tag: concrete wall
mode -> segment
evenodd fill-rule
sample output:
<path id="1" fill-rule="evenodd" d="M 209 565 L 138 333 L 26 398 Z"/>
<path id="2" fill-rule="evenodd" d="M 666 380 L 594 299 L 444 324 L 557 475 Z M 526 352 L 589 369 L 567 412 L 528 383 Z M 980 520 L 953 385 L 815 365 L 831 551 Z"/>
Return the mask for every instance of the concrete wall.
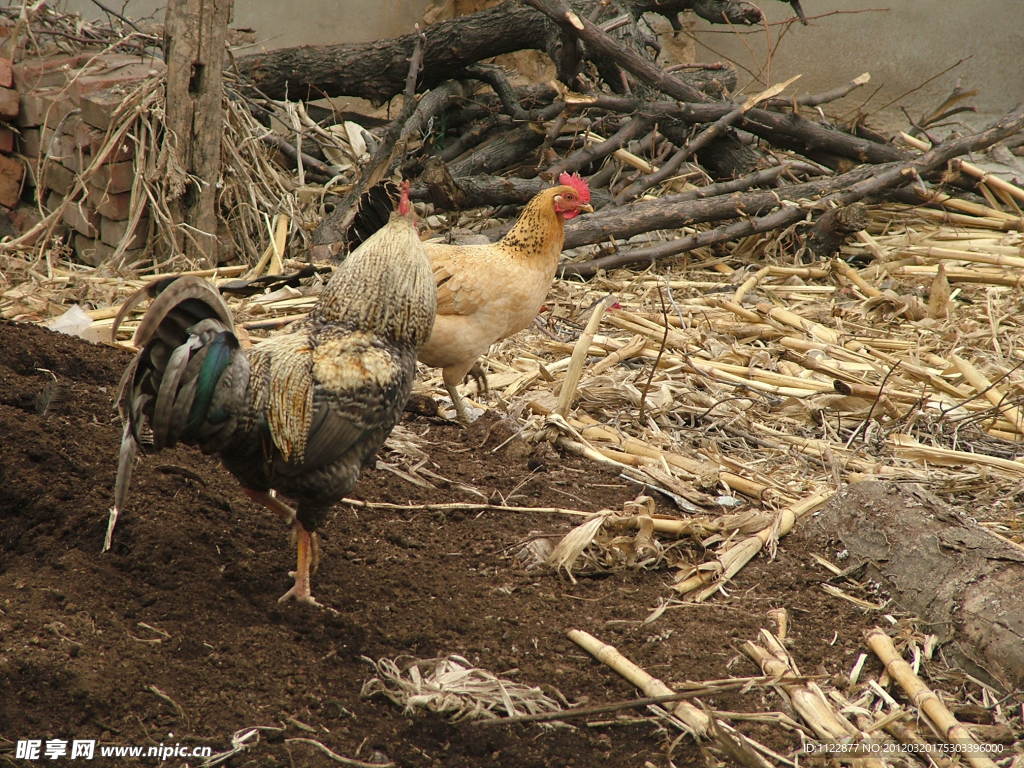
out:
<path id="1" fill-rule="evenodd" d="M 233 26 L 255 28 L 261 48 L 277 48 L 308 44 L 322 44 L 369 41 L 409 33 L 421 18 L 430 0 L 235 0 Z M 120 0 L 109 5 L 131 19 L 152 15 L 162 21 L 166 0 Z M 69 10 L 83 14 L 87 18 L 99 18 L 104 14 L 91 0 L 67 0 L 63 5 Z"/>
<path id="2" fill-rule="evenodd" d="M 965 89 L 980 91 L 972 102 L 988 113 L 1000 113 L 1024 100 L 1024 2 L 1020 0 L 897 0 L 887 3 L 857 0 L 803 0 L 812 25 L 789 27 L 775 53 L 769 56 L 785 26 L 774 25 L 767 29 L 739 29 L 740 35 L 726 27 L 698 21 L 699 61 L 732 60 L 740 65 L 740 84 L 750 84 L 746 92 L 756 92 L 766 83 L 775 83 L 799 73 L 804 77 L 789 92 L 813 92 L 836 86 L 867 70 L 873 81 L 847 103 L 856 105 L 880 85 L 882 90 L 866 105 L 869 111 L 915 88 L 960 59 L 968 59 L 957 68 L 904 99 L 916 115 L 937 105 L 959 79 Z M 262 46 L 270 48 L 297 45 L 371 40 L 408 33 L 429 3 L 423 0 L 236 0 L 234 25 L 253 27 Z M 160 0 L 128 0 L 125 11 L 129 16 L 162 15 Z M 775 0 L 761 0 L 771 23 L 793 15 L 789 5 Z M 89 0 L 69 0 L 67 6 L 93 17 L 100 12 Z"/>
<path id="3" fill-rule="evenodd" d="M 900 101 L 909 106 L 914 117 L 939 105 L 958 81 L 965 90 L 977 90 L 979 94 L 968 101 L 987 114 L 1001 114 L 1024 100 L 1024 3 L 1019 0 L 895 0 L 884 4 L 861 0 L 803 0 L 804 11 L 813 18 L 807 28 L 798 24 L 789 27 L 774 56 L 769 55 L 785 26 L 775 26 L 742 35 L 699 21 L 697 33 L 700 61 L 731 59 L 741 64 L 740 83 L 752 83 L 747 90 L 752 94 L 768 83 L 779 83 L 798 73 L 803 75 L 790 92 L 816 92 L 836 86 L 866 71 L 871 73 L 872 81 L 843 103 L 858 104 L 880 85 L 881 89 L 866 105 L 868 112 L 922 85 L 925 81 L 965 58 L 960 65 Z M 771 24 L 794 16 L 788 3 L 765 0 L 760 4 Z"/>

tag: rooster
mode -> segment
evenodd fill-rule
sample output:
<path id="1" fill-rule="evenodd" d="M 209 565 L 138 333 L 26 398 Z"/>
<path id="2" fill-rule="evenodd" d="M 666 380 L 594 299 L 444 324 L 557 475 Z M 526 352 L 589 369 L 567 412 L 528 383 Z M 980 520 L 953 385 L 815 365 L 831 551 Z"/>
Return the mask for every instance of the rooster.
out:
<path id="1" fill-rule="evenodd" d="M 542 191 L 530 200 L 511 229 L 497 243 L 465 245 L 426 243 L 425 249 L 432 266 L 437 286 L 437 315 L 432 333 L 419 354 L 419 360 L 429 366 L 441 368 L 444 387 L 452 398 L 458 419 L 464 426 L 470 422 L 467 408 L 456 387 L 470 374 L 482 389 L 487 384 L 477 361 L 492 344 L 525 328 L 533 321 L 551 287 L 564 241 L 564 221 L 592 210 L 588 183 L 577 174 L 562 173 L 559 178 L 560 185 Z"/>
<path id="2" fill-rule="evenodd" d="M 116 328 L 129 308 L 146 296 L 154 298 L 133 339 L 140 350 L 122 378 L 118 404 L 124 426 L 106 549 L 118 514 L 125 505 L 135 453 L 148 440 L 155 451 L 183 442 L 218 455 L 248 496 L 267 507 L 293 528 L 298 553 L 293 586 L 280 598 L 315 604 L 309 578 L 320 557 L 316 531 L 332 505 L 354 487 L 363 465 L 373 457 L 399 419 L 414 380 L 417 350 L 430 336 L 436 305 L 436 291 L 429 264 L 414 225 L 406 183 L 397 208 L 386 224 L 361 244 L 334 272 L 310 314 L 283 333 L 246 350 L 240 346 L 229 309 L 211 283 L 190 275 L 152 283 L 129 300 L 114 323 Z M 276 491 L 296 502 L 294 509 L 276 496 Z"/>

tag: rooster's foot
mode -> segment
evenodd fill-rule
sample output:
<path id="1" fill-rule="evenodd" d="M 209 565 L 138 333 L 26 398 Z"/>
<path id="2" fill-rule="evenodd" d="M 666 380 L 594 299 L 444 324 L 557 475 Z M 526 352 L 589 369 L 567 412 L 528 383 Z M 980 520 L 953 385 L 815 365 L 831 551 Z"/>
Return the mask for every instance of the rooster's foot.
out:
<path id="1" fill-rule="evenodd" d="M 313 597 L 311 593 L 310 572 L 316 570 L 319 563 L 320 550 L 319 541 L 317 534 L 306 529 L 300 521 L 296 520 L 293 524 L 293 535 L 296 540 L 297 556 L 297 564 L 295 570 L 288 573 L 294 580 L 293 586 L 283 595 L 279 598 L 278 602 L 284 602 L 290 599 L 294 599 L 298 602 L 323 608 Z"/>

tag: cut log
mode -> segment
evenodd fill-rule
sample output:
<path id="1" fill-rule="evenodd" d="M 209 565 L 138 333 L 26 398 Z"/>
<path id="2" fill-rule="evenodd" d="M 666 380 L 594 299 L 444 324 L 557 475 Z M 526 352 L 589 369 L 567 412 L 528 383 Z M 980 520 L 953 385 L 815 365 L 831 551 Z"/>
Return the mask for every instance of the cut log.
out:
<path id="1" fill-rule="evenodd" d="M 301 46 L 239 57 L 237 63 L 240 74 L 270 98 L 311 99 L 342 95 L 359 96 L 380 104 L 403 91 L 407 72 L 407 63 L 415 45 L 416 33 L 400 37 L 367 43 L 320 46 Z M 557 30 L 541 13 L 511 1 L 464 17 L 434 24 L 425 28 L 425 54 L 420 86 L 430 88 L 450 78 L 465 67 L 483 59 L 518 50 L 536 48 L 543 50 L 559 36 Z"/>
<path id="2" fill-rule="evenodd" d="M 921 487 L 879 482 L 857 482 L 835 497 L 811 525 L 811 534 L 839 543 L 849 556 L 843 565 L 862 565 L 866 578 L 881 583 L 901 609 L 917 615 L 943 642 L 946 655 L 973 675 L 1009 691 L 1024 686 L 1024 548 L 995 535 L 950 508 Z"/>
<path id="3" fill-rule="evenodd" d="M 416 34 L 366 43 L 294 47 L 238 57 L 235 63 L 240 75 L 265 95 L 275 99 L 313 100 L 328 96 L 359 96 L 380 104 L 403 91 L 406 72 L 406 63 L 413 50 Z M 562 62 L 565 45 L 558 27 L 542 13 L 510 0 L 497 6 L 458 18 L 430 25 L 424 29 L 425 51 L 420 88 L 431 88 L 459 74 L 465 68 L 479 61 L 507 53 L 531 49 L 544 51 L 557 63 Z M 678 80 L 687 84 L 693 94 L 706 92 L 718 97 L 735 83 L 735 73 L 729 69 L 714 68 L 676 74 Z M 660 13 L 671 14 L 690 8 L 691 3 L 684 0 L 668 0 L 656 4 Z M 637 6 L 650 6 L 656 3 L 635 2 Z M 730 0 L 729 5 L 750 5 Z M 711 21 L 725 23 L 720 15 Z"/>
<path id="4" fill-rule="evenodd" d="M 837 253 L 844 242 L 853 234 L 865 228 L 869 222 L 866 206 L 861 203 L 854 203 L 848 206 L 831 209 L 821 215 L 807 234 L 806 245 L 811 255 L 818 260 L 827 260 Z"/>

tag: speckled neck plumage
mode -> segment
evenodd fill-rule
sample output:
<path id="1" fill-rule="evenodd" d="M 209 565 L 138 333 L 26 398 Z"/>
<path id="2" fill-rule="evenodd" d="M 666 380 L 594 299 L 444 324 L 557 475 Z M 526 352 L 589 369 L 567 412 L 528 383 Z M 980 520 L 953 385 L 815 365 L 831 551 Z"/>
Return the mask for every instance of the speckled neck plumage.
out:
<path id="1" fill-rule="evenodd" d="M 564 235 L 564 223 L 562 217 L 555 212 L 552 199 L 564 188 L 554 187 L 534 197 L 523 210 L 512 228 L 499 242 L 512 256 L 524 259 L 540 256 L 547 246 L 555 245 L 552 240 L 557 239 L 557 253 L 561 251 Z"/>

